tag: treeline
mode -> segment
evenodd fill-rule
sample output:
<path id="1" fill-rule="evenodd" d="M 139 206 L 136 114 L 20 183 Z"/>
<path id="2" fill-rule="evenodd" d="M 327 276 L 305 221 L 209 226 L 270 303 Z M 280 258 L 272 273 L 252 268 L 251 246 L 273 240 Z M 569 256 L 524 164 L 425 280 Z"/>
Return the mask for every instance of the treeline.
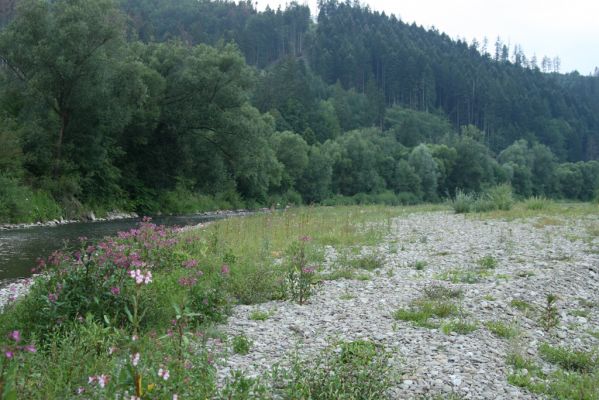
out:
<path id="1" fill-rule="evenodd" d="M 286 10 L 257 12 L 250 2 L 141 0 L 117 4 L 109 0 L 21 0 L 14 17 L 0 32 L 0 220 L 25 221 L 113 209 L 180 212 L 282 203 L 372 202 L 403 203 L 434 201 L 454 195 L 457 189 L 476 192 L 500 183 L 510 183 L 519 196 L 539 195 L 586 200 L 593 198 L 599 182 L 599 147 L 599 78 L 543 73 L 536 68 L 493 57 L 463 42 L 452 42 L 447 36 L 404 23 L 355 4 L 321 1 L 317 24 L 310 19 L 309 8 L 292 3 Z"/>

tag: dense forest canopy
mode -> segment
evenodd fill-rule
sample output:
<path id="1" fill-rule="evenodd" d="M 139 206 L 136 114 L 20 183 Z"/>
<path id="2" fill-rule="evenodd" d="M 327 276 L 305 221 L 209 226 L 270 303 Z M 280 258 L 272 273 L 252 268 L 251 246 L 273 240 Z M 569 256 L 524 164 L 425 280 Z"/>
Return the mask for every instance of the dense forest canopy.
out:
<path id="1" fill-rule="evenodd" d="M 311 16 L 309 8 L 292 2 L 287 8 L 258 12 L 251 1 L 195 0 L 22 0 L 6 3 L 0 13 L 0 220 L 37 220 L 89 210 L 129 209 L 144 212 L 168 211 L 181 212 L 207 208 L 292 202 L 362 201 L 402 202 L 435 201 L 453 195 L 457 189 L 476 192 L 500 183 L 510 183 L 517 194 L 588 200 L 597 194 L 599 176 L 599 75 L 559 74 L 559 60 L 528 58 L 517 45 L 512 50 L 498 38 L 494 45 L 455 41 L 437 30 L 428 30 L 349 1 L 320 0 L 318 16 Z"/>

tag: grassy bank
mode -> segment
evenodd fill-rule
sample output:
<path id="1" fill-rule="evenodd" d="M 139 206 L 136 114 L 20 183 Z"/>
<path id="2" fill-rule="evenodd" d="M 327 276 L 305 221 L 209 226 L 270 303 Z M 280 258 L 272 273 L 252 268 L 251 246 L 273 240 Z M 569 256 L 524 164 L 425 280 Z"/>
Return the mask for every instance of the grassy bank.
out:
<path id="1" fill-rule="evenodd" d="M 46 276 L 36 280 L 28 296 L 10 305 L 0 316 L 0 347 L 3 351 L 0 368 L 0 391 L 6 398 L 59 399 L 78 397 L 100 399 L 117 397 L 151 399 L 196 398 L 249 399 L 271 397 L 273 390 L 283 399 L 381 398 L 394 379 L 387 365 L 388 350 L 368 341 L 336 342 L 313 360 L 296 359 L 289 368 L 275 370 L 261 382 L 236 373 L 224 386 L 217 386 L 215 364 L 232 352 L 245 353 L 252 347 L 245 336 L 227 337 L 216 328 L 226 320 L 233 305 L 282 300 L 304 303 L 312 293 L 313 284 L 321 280 L 342 278 L 367 279 L 363 272 L 377 270 L 382 262 L 376 255 L 362 252 L 362 248 L 381 244 L 391 232 L 394 218 L 416 212 L 453 211 L 446 204 L 403 207 L 370 206 L 326 207 L 307 207 L 218 221 L 202 229 L 172 230 L 157 226 L 146 220 L 138 228 L 98 243 L 88 243 L 83 237 L 79 251 L 71 253 L 55 253 L 36 267 Z M 531 207 L 528 202 L 520 202 L 505 210 L 468 214 L 474 218 L 506 218 L 535 217 L 550 218 L 554 215 L 586 215 L 594 212 L 596 205 L 547 203 L 542 207 Z M 422 316 L 432 299 L 427 302 L 415 303 L 395 316 L 400 320 L 409 320 L 427 327 L 434 320 L 437 310 Z M 322 268 L 326 246 L 334 246 L 339 258 L 340 269 Z M 493 258 L 480 260 L 481 268 L 494 268 Z M 269 319 L 269 314 L 256 312 L 250 319 Z M 321 374 L 318 366 L 336 372 L 331 375 Z M 425 269 L 427 264 L 415 262 L 414 269 Z M 277 389 L 267 386 L 272 379 L 278 382 Z M 443 325 L 448 331 L 456 327 Z"/>
<path id="2" fill-rule="evenodd" d="M 399 208 L 373 206 L 362 207 L 299 208 L 287 211 L 219 221 L 201 230 L 174 231 L 145 222 L 138 228 L 98 243 L 88 243 L 82 238 L 81 249 L 69 254 L 57 252 L 38 265 L 38 271 L 46 273 L 44 278 L 37 279 L 28 296 L 9 306 L 0 317 L 2 348 L 12 356 L 2 358 L 1 376 L 4 393 L 22 398 L 70 398 L 81 392 L 88 398 L 106 398 L 124 394 L 148 398 L 194 397 L 254 398 L 249 393 L 230 395 L 257 386 L 241 377 L 223 389 L 216 389 L 213 365 L 221 355 L 208 350 L 204 345 L 209 339 L 228 340 L 213 329 L 214 324 L 224 321 L 231 306 L 240 303 L 254 303 L 275 299 L 286 299 L 302 302 L 310 293 L 311 283 L 317 279 L 318 269 L 326 245 L 345 248 L 379 243 L 390 229 L 392 217 L 411 212 L 437 210 L 439 206 Z M 361 344 L 370 355 L 362 367 L 381 362 L 377 351 Z M 292 380 L 297 385 L 311 385 L 307 376 L 295 376 Z M 354 344 L 337 343 L 343 348 Z M 339 386 L 360 384 L 345 382 Z"/>

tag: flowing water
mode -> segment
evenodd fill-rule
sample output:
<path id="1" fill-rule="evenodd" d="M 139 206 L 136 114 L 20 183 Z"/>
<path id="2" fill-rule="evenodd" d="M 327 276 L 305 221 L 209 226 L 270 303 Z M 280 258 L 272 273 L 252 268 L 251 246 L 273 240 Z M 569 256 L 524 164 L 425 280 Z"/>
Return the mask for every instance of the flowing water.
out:
<path id="1" fill-rule="evenodd" d="M 46 257 L 54 251 L 62 248 L 73 249 L 78 245 L 80 237 L 85 237 L 92 241 L 115 234 L 119 231 L 129 230 L 139 223 L 140 219 L 125 219 L 121 220 L 73 223 L 48 227 L 42 226 L 0 231 L 0 287 L 14 280 L 31 276 L 31 268 L 35 267 L 37 258 Z M 199 223 L 222 218 L 228 214 L 219 214 L 217 215 L 198 215 L 157 217 L 153 219 L 154 223 L 169 226 L 179 226 L 194 225 Z"/>

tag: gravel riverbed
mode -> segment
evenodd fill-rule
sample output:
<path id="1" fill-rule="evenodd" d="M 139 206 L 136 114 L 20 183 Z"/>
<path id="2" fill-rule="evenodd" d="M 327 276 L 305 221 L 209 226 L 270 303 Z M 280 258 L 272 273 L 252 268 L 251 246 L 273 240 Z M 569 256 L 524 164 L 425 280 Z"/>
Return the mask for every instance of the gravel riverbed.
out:
<path id="1" fill-rule="evenodd" d="M 250 306 L 236 306 L 227 324 L 221 327 L 229 339 L 243 333 L 253 343 L 248 355 L 229 354 L 218 366 L 219 381 L 223 382 L 234 370 L 240 370 L 251 376 L 261 375 L 276 364 L 286 365 L 296 351 L 303 357 L 314 356 L 336 340 L 372 339 L 394 353 L 392 361 L 402 377 L 388 395 L 392 399 L 444 397 L 452 394 L 469 399 L 527 399 L 542 398 L 508 383 L 507 377 L 513 371 L 506 361 L 508 354 L 515 352 L 532 357 L 548 372 L 554 367 L 538 358 L 538 345 L 544 343 L 585 350 L 598 347 L 599 313 L 599 216 L 573 218 L 559 217 L 540 217 L 517 221 L 485 220 L 442 212 L 410 215 L 394 219 L 390 233 L 377 247 L 363 247 L 361 254 L 376 254 L 384 259 L 383 267 L 369 273 L 370 280 L 334 280 L 320 283 L 307 304 L 301 306 L 291 302 L 272 302 Z M 439 329 L 422 328 L 393 318 L 393 313 L 422 295 L 425 288 L 439 284 L 464 291 L 459 303 L 465 319 L 476 324 L 478 329 L 468 334 L 444 333 Z M 451 274 L 479 270 L 480 259 L 493 258 L 497 265 L 472 284 L 446 280 Z M 558 324 L 548 331 L 543 329 L 542 314 L 548 294 L 557 294 Z M 517 327 L 520 335 L 510 340 L 495 336 L 485 326 L 485 321 L 500 321 Z M 327 248 L 323 269 L 342 267 L 343 259 L 333 247 Z M 263 321 L 252 320 L 249 315 L 256 310 L 270 312 L 271 316 Z M 513 299 L 531 304 L 531 311 L 522 311 L 512 305 Z M 422 270 L 414 268 L 416 261 L 426 264 Z"/>

